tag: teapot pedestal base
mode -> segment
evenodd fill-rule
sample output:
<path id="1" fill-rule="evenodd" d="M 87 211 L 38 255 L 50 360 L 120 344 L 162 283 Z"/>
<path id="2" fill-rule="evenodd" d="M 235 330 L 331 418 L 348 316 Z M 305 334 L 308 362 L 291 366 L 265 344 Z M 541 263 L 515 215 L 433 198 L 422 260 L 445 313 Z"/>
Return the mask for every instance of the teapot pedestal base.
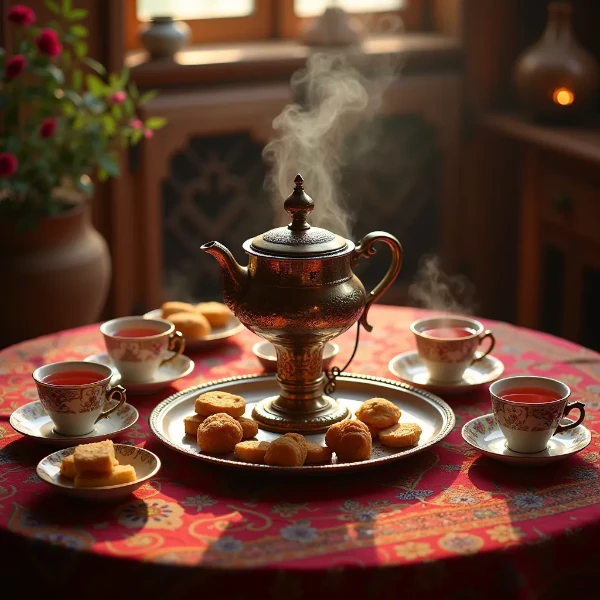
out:
<path id="1" fill-rule="evenodd" d="M 324 395 L 310 402 L 312 406 L 303 410 L 291 410 L 285 406 L 286 400 L 278 396 L 267 398 L 257 403 L 253 409 L 252 416 L 262 429 L 275 432 L 317 433 L 326 431 L 332 424 L 345 420 L 351 416 L 348 407 L 327 396 Z"/>

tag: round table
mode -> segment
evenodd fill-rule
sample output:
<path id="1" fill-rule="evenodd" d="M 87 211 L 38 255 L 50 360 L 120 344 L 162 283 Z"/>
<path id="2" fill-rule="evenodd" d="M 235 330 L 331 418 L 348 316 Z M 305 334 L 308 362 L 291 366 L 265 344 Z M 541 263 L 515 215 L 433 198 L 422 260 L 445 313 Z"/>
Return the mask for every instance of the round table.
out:
<path id="1" fill-rule="evenodd" d="M 159 591 L 171 598 L 214 589 L 220 598 L 317 598 L 367 595 L 380 599 L 404 597 L 484 598 L 551 598 L 594 576 L 597 567 L 596 544 L 600 530 L 600 483 L 597 466 L 599 457 L 600 355 L 563 340 L 503 323 L 487 321 L 498 341 L 494 354 L 506 364 L 505 375 L 528 373 L 558 378 L 573 389 L 573 397 L 586 403 L 586 426 L 593 431 L 592 445 L 576 456 L 543 468 L 521 468 L 489 460 L 463 442 L 460 431 L 466 420 L 491 411 L 487 389 L 446 399 L 456 412 L 456 428 L 442 443 L 403 461 L 360 474 L 295 478 L 222 470 L 177 453 L 157 442 L 146 422 L 153 407 L 172 393 L 203 381 L 261 371 L 250 349 L 257 338 L 247 330 L 220 348 L 192 355 L 197 365 L 193 373 L 170 388 L 151 396 L 130 396 L 128 400 L 140 410 L 140 421 L 116 440 L 149 448 L 160 456 L 163 466 L 158 476 L 121 504 L 90 504 L 61 495 L 39 480 L 34 469 L 41 458 L 55 449 L 17 435 L 7 422 L 13 409 L 37 399 L 31 372 L 41 364 L 84 357 L 103 349 L 99 326 L 89 326 L 22 343 L 0 352 L 0 548 L 10 548 L 0 561 L 0 589 L 7 591 L 12 583 L 22 592 L 38 589 L 52 596 L 85 590 L 85 597 L 154 597 Z M 373 333 L 364 334 L 351 371 L 393 378 L 386 367 L 392 357 L 415 346 L 407 326 L 427 312 L 414 309 L 379 306 L 372 311 Z M 353 329 L 340 338 L 340 364 L 350 355 L 354 333 Z"/>

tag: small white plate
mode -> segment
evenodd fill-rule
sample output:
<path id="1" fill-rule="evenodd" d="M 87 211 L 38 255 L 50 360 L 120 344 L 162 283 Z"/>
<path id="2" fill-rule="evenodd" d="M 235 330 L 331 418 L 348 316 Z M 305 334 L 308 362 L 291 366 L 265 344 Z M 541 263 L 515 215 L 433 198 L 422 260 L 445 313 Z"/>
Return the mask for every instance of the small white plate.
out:
<path id="1" fill-rule="evenodd" d="M 506 440 L 492 413 L 473 419 L 465 424 L 462 429 L 462 437 L 471 446 L 487 456 L 500 461 L 523 466 L 541 466 L 564 459 L 585 449 L 591 443 L 591 433 L 583 424 L 574 428 L 553 436 L 550 440 L 546 449 L 542 452 L 531 454 L 515 452 L 506 447 Z M 571 420 L 565 419 L 567 423 Z"/>
<path id="2" fill-rule="evenodd" d="M 238 334 L 245 329 L 244 325 L 234 316 L 232 315 L 227 325 L 223 327 L 217 327 L 213 328 L 210 334 L 203 338 L 193 339 L 186 339 L 186 349 L 193 350 L 197 350 L 204 349 L 218 345 Z M 144 314 L 144 318 L 162 318 L 162 313 L 161 309 L 155 309 Z"/>
<path id="3" fill-rule="evenodd" d="M 179 355 L 172 361 L 159 368 L 154 375 L 151 380 L 142 383 L 138 382 L 129 382 L 122 378 L 120 380 L 120 384 L 126 389 L 127 393 L 138 394 L 146 394 L 153 393 L 171 385 L 174 382 L 190 374 L 194 368 L 194 362 L 185 355 Z M 119 373 L 110 356 L 104 353 L 89 356 L 84 359 L 85 361 L 99 363 L 107 366 L 112 369 L 115 374 Z"/>
<path id="4" fill-rule="evenodd" d="M 153 453 L 144 448 L 123 444 L 114 444 L 115 456 L 121 465 L 133 465 L 136 472 L 136 481 L 119 485 L 93 488 L 85 488 L 75 487 L 73 480 L 60 475 L 60 466 L 63 458 L 74 453 L 75 447 L 60 450 L 46 457 L 39 462 L 36 469 L 36 473 L 43 481 L 72 496 L 84 499 L 98 501 L 111 501 L 122 500 L 128 496 L 146 481 L 157 474 L 161 466 L 160 459 Z"/>
<path id="5" fill-rule="evenodd" d="M 422 388 L 439 395 L 456 395 L 473 391 L 498 379 L 504 371 L 504 364 L 499 360 L 490 354 L 467 368 L 461 381 L 454 383 L 442 383 L 430 381 L 429 372 L 416 351 L 410 351 L 396 356 L 389 361 L 388 369 L 401 380 L 416 387 Z"/>
<path id="6" fill-rule="evenodd" d="M 139 414 L 135 407 L 127 403 L 109 416 L 96 423 L 94 430 L 86 435 L 73 437 L 59 434 L 54 431 L 54 424 L 39 401 L 35 401 L 27 404 L 15 410 L 10 416 L 10 424 L 15 431 L 38 441 L 49 444 L 66 446 L 75 443 L 87 443 L 96 442 L 111 438 L 125 431 L 137 422 Z"/>

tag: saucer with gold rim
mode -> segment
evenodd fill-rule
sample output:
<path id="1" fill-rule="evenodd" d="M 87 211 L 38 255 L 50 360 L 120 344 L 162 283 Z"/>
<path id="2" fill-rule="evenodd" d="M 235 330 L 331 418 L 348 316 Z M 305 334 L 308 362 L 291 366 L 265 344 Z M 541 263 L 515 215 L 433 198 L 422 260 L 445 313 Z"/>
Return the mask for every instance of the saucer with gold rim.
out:
<path id="1" fill-rule="evenodd" d="M 483 454 L 493 459 L 522 466 L 541 466 L 561 460 L 584 450 L 591 442 L 591 432 L 583 424 L 574 428 L 552 436 L 545 450 L 533 454 L 515 452 L 507 447 L 506 440 L 493 414 L 491 413 L 472 419 L 462 427 L 462 437 L 468 444 Z M 564 422 L 571 422 L 568 418 Z"/>
<path id="2" fill-rule="evenodd" d="M 495 381 L 501 376 L 504 370 L 504 364 L 492 355 L 488 355 L 468 367 L 460 381 L 452 383 L 432 381 L 425 365 L 416 351 L 410 351 L 398 355 L 391 359 L 388 365 L 389 370 L 399 379 L 407 384 L 427 390 L 437 395 L 455 395 L 469 393 Z"/>
<path id="3" fill-rule="evenodd" d="M 55 432 L 53 422 L 39 401 L 34 401 L 16 409 L 10 416 L 10 426 L 19 433 L 42 443 L 65 446 L 80 443 L 90 443 L 112 438 L 125 431 L 135 424 L 139 418 L 139 414 L 136 408 L 130 404 L 125 403 L 116 411 L 106 418 L 101 420 L 96 423 L 93 431 L 82 436 L 66 436 Z"/>

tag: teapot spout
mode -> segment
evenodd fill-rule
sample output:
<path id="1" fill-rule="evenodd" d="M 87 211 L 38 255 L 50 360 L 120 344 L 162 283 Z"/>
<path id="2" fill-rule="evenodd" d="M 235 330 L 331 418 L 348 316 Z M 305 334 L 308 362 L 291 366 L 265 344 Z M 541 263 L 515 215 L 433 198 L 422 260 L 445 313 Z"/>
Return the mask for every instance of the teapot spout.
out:
<path id="1" fill-rule="evenodd" d="M 223 282 L 223 290 L 224 302 L 230 309 L 234 311 L 241 291 L 246 285 L 248 278 L 248 269 L 239 265 L 229 250 L 219 242 L 211 241 L 201 246 L 201 250 L 213 255 L 218 262 L 222 272 Z"/>

